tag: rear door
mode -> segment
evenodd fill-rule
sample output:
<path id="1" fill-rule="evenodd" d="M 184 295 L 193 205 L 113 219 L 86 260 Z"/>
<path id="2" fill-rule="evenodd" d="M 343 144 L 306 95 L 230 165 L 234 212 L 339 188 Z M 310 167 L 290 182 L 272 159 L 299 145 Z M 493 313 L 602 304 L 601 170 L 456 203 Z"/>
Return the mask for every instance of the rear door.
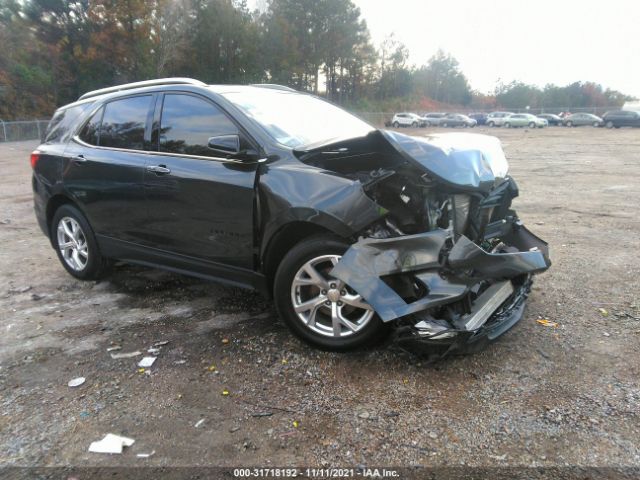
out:
<path id="1" fill-rule="evenodd" d="M 150 138 L 150 121 L 154 95 L 147 94 L 116 99 L 103 105 L 95 111 L 68 145 L 64 155 L 63 180 L 66 189 L 83 210 L 96 234 L 131 242 L 140 242 L 146 217 L 143 181 L 148 155 L 145 150 Z"/>
<path id="2" fill-rule="evenodd" d="M 153 142 L 158 148 L 144 174 L 144 184 L 149 215 L 147 235 L 156 247 L 171 253 L 231 266 L 253 269 L 253 232 L 254 186 L 257 167 L 257 162 L 244 162 L 226 158 L 208 147 L 209 138 L 222 135 L 240 135 L 242 148 L 250 145 L 248 138 L 228 115 L 209 99 L 191 93 L 167 93 L 157 98 Z"/>

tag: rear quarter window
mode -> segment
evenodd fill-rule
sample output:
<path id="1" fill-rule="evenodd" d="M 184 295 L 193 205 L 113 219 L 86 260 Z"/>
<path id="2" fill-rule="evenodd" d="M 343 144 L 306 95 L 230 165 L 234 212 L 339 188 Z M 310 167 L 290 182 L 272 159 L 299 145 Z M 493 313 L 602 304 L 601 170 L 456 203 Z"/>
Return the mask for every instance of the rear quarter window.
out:
<path id="1" fill-rule="evenodd" d="M 91 103 L 84 104 L 57 110 L 48 125 L 45 135 L 44 142 L 47 143 L 58 143 L 66 141 L 70 132 L 75 124 L 75 122 L 91 105 Z"/>

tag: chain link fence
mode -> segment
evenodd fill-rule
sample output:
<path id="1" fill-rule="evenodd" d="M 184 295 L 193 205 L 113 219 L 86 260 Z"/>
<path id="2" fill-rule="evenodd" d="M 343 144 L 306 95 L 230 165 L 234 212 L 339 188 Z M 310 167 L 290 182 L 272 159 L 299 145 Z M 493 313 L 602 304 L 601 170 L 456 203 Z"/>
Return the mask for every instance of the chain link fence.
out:
<path id="1" fill-rule="evenodd" d="M 4 121 L 0 118 L 0 142 L 11 142 L 29 140 L 38 140 L 42 141 L 48 124 L 49 120 L 12 121 Z"/>

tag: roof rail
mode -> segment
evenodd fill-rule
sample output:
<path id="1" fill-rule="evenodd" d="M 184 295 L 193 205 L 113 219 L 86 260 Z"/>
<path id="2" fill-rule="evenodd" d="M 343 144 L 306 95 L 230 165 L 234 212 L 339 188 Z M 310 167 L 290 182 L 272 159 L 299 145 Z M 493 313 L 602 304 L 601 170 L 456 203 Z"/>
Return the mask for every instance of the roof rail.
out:
<path id="1" fill-rule="evenodd" d="M 88 92 L 80 96 L 78 100 L 81 100 L 97 96 L 120 91 L 151 86 L 162 85 L 182 84 L 186 84 L 202 86 L 206 86 L 205 83 L 195 79 L 179 77 L 173 78 L 166 78 L 142 81 L 104 88 Z"/>
<path id="2" fill-rule="evenodd" d="M 285 86 L 277 84 L 271 84 L 266 83 L 262 84 L 250 84 L 250 86 L 278 90 L 296 92 L 296 90 L 292 88 Z"/>

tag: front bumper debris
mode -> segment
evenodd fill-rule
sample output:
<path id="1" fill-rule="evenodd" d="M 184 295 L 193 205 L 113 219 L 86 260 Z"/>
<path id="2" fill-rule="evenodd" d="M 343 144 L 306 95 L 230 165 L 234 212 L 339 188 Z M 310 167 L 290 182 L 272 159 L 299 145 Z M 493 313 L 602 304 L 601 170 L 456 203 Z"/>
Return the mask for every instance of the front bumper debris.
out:
<path id="1" fill-rule="evenodd" d="M 455 241 L 451 230 L 437 229 L 426 233 L 383 239 L 363 238 L 349 248 L 331 272 L 332 276 L 341 280 L 354 289 L 371 305 L 384 322 L 415 320 L 410 327 L 411 335 L 403 334 L 402 341 L 438 342 L 455 344 L 466 343 L 479 335 L 491 339 L 507 330 L 520 319 L 531 284 L 531 275 L 546 270 L 551 264 L 548 255 L 548 245 L 528 230 L 518 220 L 505 225 L 500 238 L 504 241 L 500 253 L 488 252 L 461 234 Z M 470 311 L 451 322 L 435 319 L 429 314 L 436 308 L 462 300 L 472 292 L 477 292 L 481 284 L 483 290 L 470 306 Z M 393 287 L 393 277 L 402 276 L 421 286 L 422 296 L 408 300 Z M 497 325 L 495 319 L 506 304 L 514 304 L 507 314 L 503 314 Z"/>

